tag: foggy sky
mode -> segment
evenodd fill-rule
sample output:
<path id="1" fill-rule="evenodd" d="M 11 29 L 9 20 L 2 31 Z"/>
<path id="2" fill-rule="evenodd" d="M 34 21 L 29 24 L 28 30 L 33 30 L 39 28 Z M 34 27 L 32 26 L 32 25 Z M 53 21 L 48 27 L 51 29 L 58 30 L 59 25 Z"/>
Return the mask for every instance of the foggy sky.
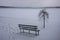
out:
<path id="1" fill-rule="evenodd" d="M 25 7 L 38 7 L 51 6 L 60 6 L 60 0 L 0 0 L 0 6 L 12 6 Z"/>

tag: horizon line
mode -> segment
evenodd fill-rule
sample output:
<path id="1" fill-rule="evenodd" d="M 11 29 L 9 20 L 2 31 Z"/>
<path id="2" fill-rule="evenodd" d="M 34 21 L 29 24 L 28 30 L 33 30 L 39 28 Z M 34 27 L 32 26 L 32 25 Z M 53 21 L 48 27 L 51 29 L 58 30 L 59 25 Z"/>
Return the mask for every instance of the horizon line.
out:
<path id="1" fill-rule="evenodd" d="M 48 8 L 60 8 L 60 6 L 54 7 L 20 7 L 8 6 L 0 6 L 0 8 L 15 8 L 26 9 L 37 9 Z"/>

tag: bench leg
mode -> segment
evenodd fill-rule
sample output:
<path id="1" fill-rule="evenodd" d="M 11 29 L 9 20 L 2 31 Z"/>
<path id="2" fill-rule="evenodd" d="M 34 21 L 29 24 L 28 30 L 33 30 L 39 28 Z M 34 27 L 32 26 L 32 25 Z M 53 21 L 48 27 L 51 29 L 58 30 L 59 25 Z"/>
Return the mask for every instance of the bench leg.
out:
<path id="1" fill-rule="evenodd" d="M 39 36 L 39 32 L 38 30 L 38 34 Z"/>
<path id="2" fill-rule="evenodd" d="M 29 29 L 29 33 L 30 35 L 30 31 Z"/>
<path id="3" fill-rule="evenodd" d="M 35 31 L 35 35 L 39 35 L 39 31 Z"/>
<path id="4" fill-rule="evenodd" d="M 23 31 L 24 33 L 24 28 Z"/>
<path id="5" fill-rule="evenodd" d="M 21 33 L 21 28 L 20 31 Z"/>
<path id="6" fill-rule="evenodd" d="M 37 31 L 35 31 L 35 35 L 37 35 Z"/>

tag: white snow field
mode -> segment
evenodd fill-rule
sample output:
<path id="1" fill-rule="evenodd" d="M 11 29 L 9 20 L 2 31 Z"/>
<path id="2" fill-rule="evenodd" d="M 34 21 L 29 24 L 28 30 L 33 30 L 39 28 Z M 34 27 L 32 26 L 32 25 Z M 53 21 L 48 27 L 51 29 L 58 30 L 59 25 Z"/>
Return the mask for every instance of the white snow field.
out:
<path id="1" fill-rule="evenodd" d="M 6 8 L 0 8 L 0 40 L 60 40 L 60 9 L 49 9 L 45 10 L 49 13 L 49 19 L 46 20 L 46 26 L 44 29 L 43 27 L 42 23 L 43 25 L 43 21 L 41 18 L 39 22 L 38 15 L 38 14 L 40 10 L 41 9 L 16 9 L 12 8 L 14 9 Z M 41 34 L 39 36 L 35 36 L 33 30 L 30 35 L 27 30 L 25 33 L 20 33 L 20 31 L 18 25 L 19 24 L 27 24 L 31 25 L 29 24 L 33 25 L 37 25 L 39 29 L 40 30 L 41 30 L 39 34 Z"/>

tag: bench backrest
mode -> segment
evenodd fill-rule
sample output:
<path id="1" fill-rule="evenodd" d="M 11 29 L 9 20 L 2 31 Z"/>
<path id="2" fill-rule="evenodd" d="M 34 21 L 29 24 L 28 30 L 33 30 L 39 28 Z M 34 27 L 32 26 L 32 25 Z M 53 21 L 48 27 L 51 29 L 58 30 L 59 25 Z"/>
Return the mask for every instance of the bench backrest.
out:
<path id="1" fill-rule="evenodd" d="M 38 26 L 30 25 L 18 24 L 18 27 L 26 28 L 37 29 Z"/>

